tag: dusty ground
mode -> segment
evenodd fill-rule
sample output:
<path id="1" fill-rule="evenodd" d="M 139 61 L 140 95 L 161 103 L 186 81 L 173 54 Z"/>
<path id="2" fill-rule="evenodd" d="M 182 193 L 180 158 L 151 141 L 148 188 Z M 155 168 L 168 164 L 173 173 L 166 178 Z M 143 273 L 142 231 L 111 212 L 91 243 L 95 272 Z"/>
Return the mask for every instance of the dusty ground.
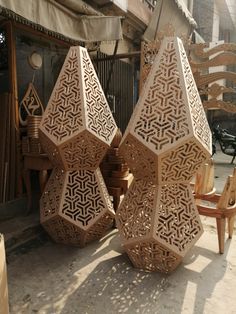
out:
<path id="1" fill-rule="evenodd" d="M 11 254 L 8 258 L 8 270 L 10 313 L 14 314 L 33 313 L 48 314 L 121 313 L 157 313 L 164 314 L 175 313 L 198 314 L 205 313 L 209 314 L 213 313 L 236 314 L 236 299 L 235 295 L 236 279 L 236 236 L 231 240 L 226 241 L 225 255 L 218 255 L 218 249 L 217 236 L 215 232 L 214 221 L 203 218 L 205 232 L 198 242 L 190 251 L 176 271 L 170 275 L 144 272 L 134 269 L 131 265 L 121 246 L 117 230 L 113 230 L 98 242 L 94 242 L 83 249 L 73 248 L 56 244 L 49 240 L 45 240 L 17 254 Z M 228 162 L 231 157 L 216 155 L 216 188 L 221 191 L 226 175 L 232 172 L 232 166 Z"/>

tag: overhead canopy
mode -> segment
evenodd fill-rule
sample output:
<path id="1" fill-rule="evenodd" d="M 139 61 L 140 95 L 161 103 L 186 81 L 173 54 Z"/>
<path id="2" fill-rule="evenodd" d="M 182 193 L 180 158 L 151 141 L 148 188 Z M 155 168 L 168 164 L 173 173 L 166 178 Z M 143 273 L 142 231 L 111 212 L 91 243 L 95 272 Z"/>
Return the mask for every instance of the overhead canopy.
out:
<path id="1" fill-rule="evenodd" d="M 175 30 L 175 35 L 180 36 L 189 36 L 192 31 L 197 25 L 191 14 L 188 10 L 183 0 L 159 0 L 155 8 L 150 22 L 143 36 L 144 40 L 151 41 L 155 40 L 157 32 L 162 30 L 167 23 L 171 23 Z"/>
<path id="2" fill-rule="evenodd" d="M 32 22 L 35 26 L 41 30 L 43 28 L 62 35 L 73 40 L 87 42 L 102 41 L 117 40 L 122 39 L 121 18 L 116 16 L 104 16 L 90 7 L 81 0 L 66 0 L 62 1 L 48 0 L 0 0 L 0 13 L 24 23 L 23 19 Z"/>

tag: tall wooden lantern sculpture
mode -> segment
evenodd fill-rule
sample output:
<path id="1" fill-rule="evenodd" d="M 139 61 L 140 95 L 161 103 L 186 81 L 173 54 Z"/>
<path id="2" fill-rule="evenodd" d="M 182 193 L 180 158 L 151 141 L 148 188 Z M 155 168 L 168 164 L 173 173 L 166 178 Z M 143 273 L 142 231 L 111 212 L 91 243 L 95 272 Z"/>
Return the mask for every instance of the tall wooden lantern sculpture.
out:
<path id="1" fill-rule="evenodd" d="M 39 128 L 41 143 L 55 167 L 47 184 L 41 200 L 41 222 L 43 226 L 55 241 L 63 243 L 83 246 L 88 242 L 100 237 L 113 224 L 114 212 L 102 176 L 99 169 L 99 165 L 116 133 L 117 128 L 92 64 L 86 49 L 81 47 L 72 47 L 69 51 L 53 91 Z"/>
<path id="2" fill-rule="evenodd" d="M 179 38 L 165 38 L 162 44 L 143 89 L 139 100 L 125 133 L 120 146 L 120 150 L 123 155 L 135 178 L 117 212 L 116 221 L 126 251 L 135 267 L 147 270 L 169 272 L 175 269 L 191 246 L 195 243 L 202 233 L 202 227 L 190 187 L 190 179 L 205 160 L 209 158 L 211 153 L 211 134 L 187 58 L 182 42 Z"/>

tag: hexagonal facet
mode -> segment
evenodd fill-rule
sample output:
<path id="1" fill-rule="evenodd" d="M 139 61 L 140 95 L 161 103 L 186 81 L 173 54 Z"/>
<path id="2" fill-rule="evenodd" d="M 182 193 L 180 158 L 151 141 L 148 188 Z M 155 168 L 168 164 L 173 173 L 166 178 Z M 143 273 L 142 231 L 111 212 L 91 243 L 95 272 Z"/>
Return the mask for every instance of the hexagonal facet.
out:
<path id="1" fill-rule="evenodd" d="M 155 214 L 156 192 L 156 185 L 153 185 L 151 182 L 142 180 L 133 180 L 123 200 L 116 213 L 116 222 L 122 239 L 124 243 L 143 238 L 149 238 L 151 235 L 151 229 Z"/>
<path id="2" fill-rule="evenodd" d="M 153 181 L 158 177 L 158 172 L 157 174 L 158 166 L 158 162 L 157 157 L 151 150 L 141 143 L 133 136 L 130 134 L 128 134 L 119 149 L 120 153 L 122 154 L 135 178 L 139 179 L 143 179 Z"/>
<path id="3" fill-rule="evenodd" d="M 171 251 L 162 246 L 156 241 L 152 240 L 153 241 L 141 241 L 132 244 L 128 246 L 124 246 L 129 257 L 135 267 L 145 270 L 152 271 L 158 271 L 168 273 L 174 270 L 180 263 L 182 261 L 182 257 L 177 255 Z"/>
<path id="4" fill-rule="evenodd" d="M 202 234 L 203 232 L 201 221 L 197 210 L 190 186 L 189 184 L 181 183 L 177 183 L 175 184 L 157 185 L 157 195 L 156 208 L 153 229 L 153 236 L 159 243 L 173 252 L 183 257 L 187 252 L 189 248 L 193 246 Z"/>
<path id="5" fill-rule="evenodd" d="M 101 236 L 112 224 L 114 218 L 114 214 L 111 202 L 99 169 L 95 171 L 86 170 L 74 171 L 65 171 L 55 168 L 48 182 L 40 202 L 41 218 L 41 223 L 54 239 L 63 238 L 63 243 L 72 244 L 83 245 L 87 242 Z M 77 236 L 67 235 L 68 230 L 76 230 Z M 50 226 L 51 222 L 55 228 Z M 74 226 L 69 228 L 69 225 Z"/>
<path id="6" fill-rule="evenodd" d="M 98 168 L 102 160 L 105 155 L 109 145 L 103 142 L 98 138 L 97 138 L 87 130 L 85 130 L 72 139 L 65 142 L 58 146 L 57 146 L 40 130 L 40 139 L 43 144 L 44 150 L 48 152 L 48 156 L 53 164 L 57 167 L 59 167 L 67 171 L 76 170 L 94 170 Z"/>
<path id="7" fill-rule="evenodd" d="M 195 141 L 193 136 L 192 140 L 188 139 L 185 143 L 177 144 L 175 150 L 171 149 L 159 155 L 158 158 L 159 172 L 160 174 L 157 181 L 161 184 L 165 183 L 182 182 L 189 182 L 193 176 L 205 161 L 209 158 L 209 154 L 206 150 L 202 149 L 202 147 L 199 143 Z"/>
<path id="8" fill-rule="evenodd" d="M 87 161 L 89 169 L 95 169 L 104 155 L 105 149 L 111 142 L 116 132 L 117 128 L 106 100 L 95 71 L 86 49 L 81 47 L 72 47 L 69 51 L 49 101 L 40 126 L 42 137 L 42 144 L 45 150 L 50 156 L 53 152 L 49 151 L 54 147 L 45 143 L 45 138 L 49 138 L 54 145 L 61 148 L 59 152 L 64 163 L 64 168 L 68 170 L 75 169 L 85 169 L 85 164 L 81 161 L 77 160 L 81 157 L 76 157 L 76 149 L 78 149 L 78 154 L 86 155 L 85 151 L 87 146 L 87 154 L 91 154 L 94 159 L 93 163 L 91 160 Z M 87 133 L 83 132 L 87 129 Z"/>

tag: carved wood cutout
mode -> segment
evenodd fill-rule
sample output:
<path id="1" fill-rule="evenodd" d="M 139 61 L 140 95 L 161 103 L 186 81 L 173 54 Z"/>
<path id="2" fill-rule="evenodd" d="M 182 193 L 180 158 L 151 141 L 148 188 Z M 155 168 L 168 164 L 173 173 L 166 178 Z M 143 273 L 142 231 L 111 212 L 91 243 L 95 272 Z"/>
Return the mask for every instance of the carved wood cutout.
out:
<path id="1" fill-rule="evenodd" d="M 211 133 L 184 48 L 182 42 L 179 38 L 165 38 L 162 43 L 158 54 L 155 59 L 145 85 L 122 140 L 120 147 L 120 151 L 123 155 L 135 178 L 116 214 L 117 225 L 126 251 L 135 266 L 147 270 L 157 270 L 169 272 L 176 268 L 190 247 L 195 243 L 202 233 L 202 227 L 192 195 L 189 182 L 200 166 L 211 156 Z"/>
<path id="2" fill-rule="evenodd" d="M 204 101 L 203 104 L 204 108 L 208 109 L 209 110 L 213 110 L 218 109 L 223 110 L 230 113 L 236 113 L 236 104 L 234 104 L 230 102 L 226 102 L 221 100 L 211 99 L 207 101 Z"/>
<path id="3" fill-rule="evenodd" d="M 193 69 L 200 69 L 204 68 L 213 67 L 221 65 L 231 65 L 236 63 L 236 54 L 230 53 L 226 53 L 224 52 L 214 57 L 209 60 L 199 63 L 192 61 L 190 61 L 190 64 Z"/>
<path id="4" fill-rule="evenodd" d="M 36 90 L 33 84 L 29 83 L 27 90 L 19 106 L 19 116 L 20 122 L 22 126 L 26 126 L 27 124 L 27 116 L 32 115 L 37 115 L 41 116 L 43 114 L 44 110 L 43 106 L 38 95 Z"/>
<path id="5" fill-rule="evenodd" d="M 196 83 L 198 87 L 199 88 L 206 85 L 210 83 L 212 83 L 218 80 L 225 79 L 229 80 L 235 83 L 236 83 L 236 74 L 235 72 L 225 71 L 218 72 L 207 74 L 205 74 L 201 75 L 201 73 L 197 71 L 198 72 L 194 72 L 194 76 Z"/>
<path id="6" fill-rule="evenodd" d="M 140 74 L 139 93 L 141 93 L 143 87 L 146 81 L 151 68 L 155 58 L 160 48 L 161 43 L 164 38 L 167 37 L 171 37 L 175 36 L 175 29 L 171 23 L 166 23 L 160 31 L 156 33 L 156 36 L 155 41 L 149 42 L 142 42 L 141 47 L 140 68 Z M 181 36 L 182 41 L 187 45 L 189 44 L 189 39 L 184 36 L 185 35 Z"/>
<path id="7" fill-rule="evenodd" d="M 41 223 L 54 240 L 63 243 L 84 246 L 86 243 L 102 236 L 107 229 L 113 225 L 114 213 L 106 187 L 99 169 L 99 165 L 114 137 L 117 131 L 117 127 L 86 49 L 81 47 L 71 47 L 68 53 L 44 114 L 39 129 L 39 134 L 43 148 L 47 153 L 55 168 L 49 180 L 41 200 Z"/>
<path id="8" fill-rule="evenodd" d="M 209 49 L 209 43 L 205 43 L 201 44 L 193 44 L 189 46 L 189 49 L 194 52 L 195 55 L 203 59 L 208 58 L 213 55 L 221 51 L 223 51 L 236 52 L 236 44 L 230 43 L 220 44 L 215 47 Z"/>

